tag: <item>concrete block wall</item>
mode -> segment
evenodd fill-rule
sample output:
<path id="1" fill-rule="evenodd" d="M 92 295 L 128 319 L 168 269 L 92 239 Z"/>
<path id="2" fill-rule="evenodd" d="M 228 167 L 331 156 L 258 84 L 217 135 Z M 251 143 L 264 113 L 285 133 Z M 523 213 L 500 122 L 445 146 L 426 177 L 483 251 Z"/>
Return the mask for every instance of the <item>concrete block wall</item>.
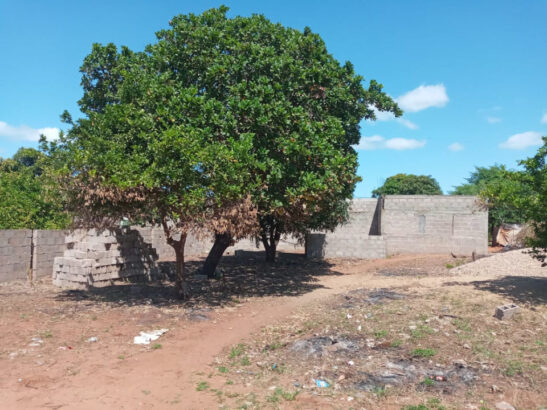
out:
<path id="1" fill-rule="evenodd" d="M 473 252 L 480 255 L 488 253 L 488 212 L 478 204 L 476 197 L 466 196 L 408 196 L 389 196 L 379 199 L 353 199 L 350 211 L 350 217 L 347 223 L 337 228 L 334 232 L 314 233 L 307 238 L 306 254 L 312 258 L 359 258 L 363 259 L 382 258 L 389 255 L 407 253 L 452 253 L 469 255 Z"/>
<path id="2" fill-rule="evenodd" d="M 381 233 L 385 237 L 387 255 L 406 253 L 452 253 L 470 255 L 473 251 L 477 254 L 486 254 L 488 250 L 488 212 L 478 204 L 476 197 L 470 196 L 387 196 L 384 200 L 382 208 L 381 227 Z"/>
<path id="3" fill-rule="evenodd" d="M 33 278 L 37 278 L 51 275 L 55 257 L 62 256 L 66 248 L 65 241 L 66 232 L 61 230 L 33 230 Z"/>
<path id="4" fill-rule="evenodd" d="M 27 279 L 31 263 L 31 252 L 32 230 L 0 230 L 0 282 L 19 279 Z"/>
<path id="5" fill-rule="evenodd" d="M 386 257 L 386 248 L 383 237 L 379 235 L 380 231 L 380 215 L 379 200 L 367 198 L 365 199 L 354 199 L 350 207 L 348 222 L 338 227 L 334 232 L 313 233 L 307 236 L 306 241 L 306 255 L 311 258 L 337 258 L 360 259 L 374 259 Z"/>

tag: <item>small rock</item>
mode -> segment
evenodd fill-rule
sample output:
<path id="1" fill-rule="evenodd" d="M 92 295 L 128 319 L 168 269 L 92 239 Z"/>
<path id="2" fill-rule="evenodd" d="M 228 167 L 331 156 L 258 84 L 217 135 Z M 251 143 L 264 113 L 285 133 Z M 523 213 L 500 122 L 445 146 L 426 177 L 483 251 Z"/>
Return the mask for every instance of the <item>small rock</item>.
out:
<path id="1" fill-rule="evenodd" d="M 467 363 L 462 359 L 458 359 L 453 361 L 453 365 L 459 368 L 465 368 L 467 367 Z"/>
<path id="2" fill-rule="evenodd" d="M 353 401 L 355 399 L 353 397 L 349 396 L 347 398 L 348 403 L 349 401 Z"/>
<path id="3" fill-rule="evenodd" d="M 493 393 L 502 392 L 504 391 L 499 387 L 498 386 L 493 384 L 491 387 L 491 390 Z"/>
<path id="4" fill-rule="evenodd" d="M 467 344 L 465 344 L 462 346 L 466 349 L 471 349 L 471 346 L 470 345 L 466 343 Z"/>
<path id="5" fill-rule="evenodd" d="M 410 325 L 409 328 L 410 330 L 414 330 L 418 327 L 415 325 Z"/>
<path id="6" fill-rule="evenodd" d="M 348 365 L 353 366 L 355 365 L 353 364 L 355 364 L 353 360 L 349 360 L 351 361 L 348 361 Z"/>
<path id="7" fill-rule="evenodd" d="M 510 404 L 506 402 L 502 401 L 501 402 L 497 402 L 495 405 L 495 408 L 499 410 L 515 410 L 515 408 Z"/>

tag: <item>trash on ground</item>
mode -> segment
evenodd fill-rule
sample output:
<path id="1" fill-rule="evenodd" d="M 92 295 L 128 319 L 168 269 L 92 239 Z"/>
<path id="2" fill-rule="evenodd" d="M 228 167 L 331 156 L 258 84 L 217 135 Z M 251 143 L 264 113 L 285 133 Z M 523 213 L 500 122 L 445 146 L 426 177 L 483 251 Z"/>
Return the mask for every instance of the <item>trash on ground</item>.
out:
<path id="1" fill-rule="evenodd" d="M 330 385 L 327 381 L 319 379 L 314 379 L 315 382 L 317 387 L 324 388 L 326 388 L 330 386 Z"/>
<path id="2" fill-rule="evenodd" d="M 144 344 L 148 345 L 152 341 L 159 339 L 159 337 L 168 331 L 168 329 L 157 329 L 159 330 L 155 330 L 146 332 L 141 331 L 139 335 L 134 337 L 134 344 Z"/>
<path id="3" fill-rule="evenodd" d="M 32 342 L 28 345 L 31 347 L 37 347 L 42 345 L 43 344 L 43 340 L 41 338 L 35 337 L 33 339 L 32 337 Z"/>
<path id="4" fill-rule="evenodd" d="M 96 342 L 98 341 L 98 337 L 92 336 L 94 337 L 89 337 L 91 338 L 87 339 L 87 342 L 92 343 Z"/>

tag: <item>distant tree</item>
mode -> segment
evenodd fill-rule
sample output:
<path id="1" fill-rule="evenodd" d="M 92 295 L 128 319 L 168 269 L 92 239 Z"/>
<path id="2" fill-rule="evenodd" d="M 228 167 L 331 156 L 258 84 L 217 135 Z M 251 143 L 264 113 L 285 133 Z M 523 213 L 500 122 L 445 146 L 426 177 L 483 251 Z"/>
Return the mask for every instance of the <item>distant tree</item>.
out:
<path id="1" fill-rule="evenodd" d="M 546 160 L 547 156 L 547 137 L 543 136 L 543 145 L 533 157 L 521 161 L 518 163 L 524 167 L 524 184 L 526 184 L 531 188 L 531 192 L 527 195 L 521 195 L 516 198 L 516 204 L 524 213 L 528 222 L 532 227 L 535 235 L 530 244 L 534 247 L 534 252 L 536 257 L 545 263 L 547 254 L 547 164 Z"/>
<path id="2" fill-rule="evenodd" d="M 526 218 L 525 214 L 519 208 L 516 199 L 520 197 L 525 197 L 531 193 L 530 186 L 523 180 L 524 174 L 520 171 L 509 170 L 503 165 L 495 165 L 490 167 L 476 167 L 475 171 L 471 173 L 470 177 L 466 179 L 468 183 L 455 187 L 451 194 L 454 195 L 475 195 L 484 199 L 489 211 L 489 229 L 491 233 L 493 247 L 497 244 L 496 239 L 499 227 L 502 223 L 521 223 L 525 222 Z"/>
<path id="3" fill-rule="evenodd" d="M 377 197 L 385 195 L 442 195 L 442 191 L 437 181 L 430 176 L 399 173 L 386 179 L 386 180 L 382 186 L 372 191 L 372 196 Z"/>
<path id="4" fill-rule="evenodd" d="M 68 214 L 63 210 L 63 206 L 58 197 L 53 186 L 48 182 L 48 177 L 44 171 L 46 157 L 43 154 L 33 148 L 20 148 L 11 159 L 0 160 L 0 229 L 59 229 L 67 227 L 69 220 Z"/>

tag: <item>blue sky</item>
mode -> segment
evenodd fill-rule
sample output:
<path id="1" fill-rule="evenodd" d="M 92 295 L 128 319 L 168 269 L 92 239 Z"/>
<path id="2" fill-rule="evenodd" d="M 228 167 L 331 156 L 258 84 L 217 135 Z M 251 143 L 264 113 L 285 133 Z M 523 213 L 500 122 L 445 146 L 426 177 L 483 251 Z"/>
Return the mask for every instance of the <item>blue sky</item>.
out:
<path id="1" fill-rule="evenodd" d="M 382 122 L 363 122 L 359 158 L 359 173 L 364 180 L 355 191 L 355 197 L 365 197 L 387 177 L 400 172 L 433 175 L 446 192 L 463 181 L 475 167 L 502 163 L 515 168 L 517 160 L 530 156 L 537 150 L 541 135 L 547 135 L 547 1 L 357 1 L 331 0 L 223 1 L 56 1 L 0 1 L 0 156 L 9 157 L 21 146 L 35 146 L 40 132 L 52 137 L 61 126 L 59 115 L 66 108 L 76 117 L 79 113 L 76 102 L 81 96 L 79 66 L 94 42 L 112 42 L 138 50 L 154 40 L 155 31 L 166 27 L 169 19 L 176 14 L 202 11 L 223 4 L 230 6 L 230 15 L 264 14 L 273 21 L 299 29 L 309 26 L 324 39 L 330 52 L 340 61 L 350 60 L 365 79 L 375 79 L 384 84 L 386 92 L 398 100 L 405 111 L 403 121 L 381 116 Z"/>

